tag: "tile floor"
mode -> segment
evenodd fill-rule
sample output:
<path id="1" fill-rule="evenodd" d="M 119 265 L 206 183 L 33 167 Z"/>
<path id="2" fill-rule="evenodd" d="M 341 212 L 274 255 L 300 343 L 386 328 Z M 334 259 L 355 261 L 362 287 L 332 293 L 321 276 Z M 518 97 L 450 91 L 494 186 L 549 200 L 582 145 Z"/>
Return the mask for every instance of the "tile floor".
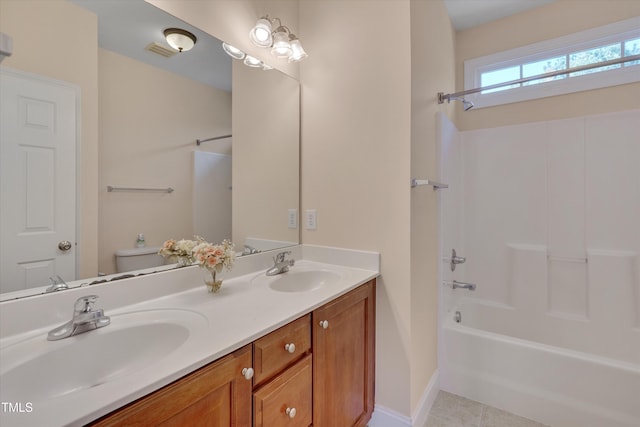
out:
<path id="1" fill-rule="evenodd" d="M 429 414 L 428 419 L 424 427 L 546 427 L 539 423 L 481 403 L 452 394 L 440 390 Z"/>

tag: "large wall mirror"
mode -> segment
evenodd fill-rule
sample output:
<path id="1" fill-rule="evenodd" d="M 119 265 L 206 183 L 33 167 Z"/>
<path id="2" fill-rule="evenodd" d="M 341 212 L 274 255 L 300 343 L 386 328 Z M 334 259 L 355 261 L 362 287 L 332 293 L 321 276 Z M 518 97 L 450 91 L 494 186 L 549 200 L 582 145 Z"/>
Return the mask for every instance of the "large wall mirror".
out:
<path id="1" fill-rule="evenodd" d="M 135 252 L 139 234 L 143 234 L 146 248 L 157 248 L 167 239 L 192 239 L 196 234 L 213 243 L 231 238 L 239 254 L 279 248 L 299 244 L 299 229 L 287 221 L 299 208 L 299 83 L 279 71 L 250 68 L 224 54 L 219 40 L 141 0 L 58 0 L 32 2 L 27 1 L 1 3 L 0 20 L 2 31 L 13 37 L 14 53 L 2 62 L 2 172 L 0 176 L 1 267 L 0 300 L 43 293 L 55 274 L 78 285 L 134 273 L 121 270 L 116 261 L 116 253 Z M 166 27 L 187 29 L 198 37 L 195 46 L 187 52 L 173 53 L 162 34 Z M 64 241 L 72 243 L 66 251 Z"/>

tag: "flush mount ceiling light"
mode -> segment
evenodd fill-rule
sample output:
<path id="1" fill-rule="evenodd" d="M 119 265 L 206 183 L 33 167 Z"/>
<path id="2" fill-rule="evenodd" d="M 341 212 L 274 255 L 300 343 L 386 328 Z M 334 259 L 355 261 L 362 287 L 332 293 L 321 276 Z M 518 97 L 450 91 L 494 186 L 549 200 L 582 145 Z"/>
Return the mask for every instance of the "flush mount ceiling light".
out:
<path id="1" fill-rule="evenodd" d="M 271 53 L 277 58 L 282 59 L 286 59 L 290 62 L 299 62 L 308 56 L 302 47 L 299 39 L 285 26 L 283 26 L 279 18 L 270 19 L 267 14 L 259 19 L 249 33 L 250 40 L 257 46 L 265 48 L 271 48 Z M 272 30 L 277 22 L 276 30 Z"/>
<path id="2" fill-rule="evenodd" d="M 169 45 L 180 52 L 187 51 L 193 48 L 197 40 L 196 36 L 190 32 L 182 29 L 176 28 L 169 28 L 164 30 L 164 35 Z"/>

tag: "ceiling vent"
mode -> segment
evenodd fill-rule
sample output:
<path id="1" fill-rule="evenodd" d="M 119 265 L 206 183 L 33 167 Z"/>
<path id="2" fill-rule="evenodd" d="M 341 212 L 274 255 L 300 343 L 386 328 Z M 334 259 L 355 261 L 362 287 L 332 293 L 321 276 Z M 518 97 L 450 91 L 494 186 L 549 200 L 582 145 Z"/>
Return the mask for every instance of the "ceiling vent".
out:
<path id="1" fill-rule="evenodd" d="M 156 42 L 151 43 L 145 47 L 145 50 L 152 52 L 167 58 L 171 57 L 177 53 L 179 52 L 175 50 L 168 47 L 166 47 Z"/>

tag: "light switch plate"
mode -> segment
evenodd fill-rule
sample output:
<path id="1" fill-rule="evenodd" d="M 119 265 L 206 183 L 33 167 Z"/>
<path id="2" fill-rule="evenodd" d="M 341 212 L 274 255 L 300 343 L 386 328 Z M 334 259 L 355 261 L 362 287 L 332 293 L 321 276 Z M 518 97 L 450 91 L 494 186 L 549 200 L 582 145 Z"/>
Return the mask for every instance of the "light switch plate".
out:
<path id="1" fill-rule="evenodd" d="M 317 216 L 315 208 L 310 210 L 306 210 L 305 213 L 305 228 L 308 230 L 316 230 L 317 228 Z"/>
<path id="2" fill-rule="evenodd" d="M 288 228 L 292 229 L 296 229 L 297 227 L 297 209 L 289 209 L 288 212 Z"/>

